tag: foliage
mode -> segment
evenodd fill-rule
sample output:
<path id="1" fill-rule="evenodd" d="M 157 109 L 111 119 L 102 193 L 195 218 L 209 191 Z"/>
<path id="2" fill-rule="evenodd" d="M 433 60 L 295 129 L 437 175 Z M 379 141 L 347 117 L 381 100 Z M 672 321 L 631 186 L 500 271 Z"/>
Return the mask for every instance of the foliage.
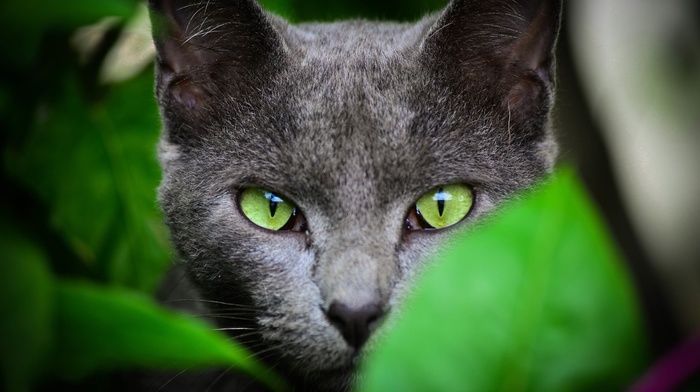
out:
<path id="1" fill-rule="evenodd" d="M 249 360 L 250 354 L 236 345 L 231 344 L 225 336 L 215 332 L 195 318 L 184 318 L 161 309 L 148 298 L 122 289 L 101 287 L 85 283 L 64 281 L 59 283 L 54 294 L 56 305 L 54 325 L 55 341 L 51 359 L 56 373 L 68 378 L 81 378 L 102 369 L 114 369 L 137 366 L 159 368 L 193 369 L 199 367 L 219 365 L 234 366 L 251 374 L 262 375 L 272 389 L 281 389 L 284 385 L 257 362 Z"/>
<path id="2" fill-rule="evenodd" d="M 2 53 L 3 78 L 0 84 L 3 156 L 1 220 L 0 311 L 3 316 L 0 326 L 0 380 L 8 391 L 21 391 L 61 381 L 90 390 L 94 384 L 79 381 L 111 371 L 138 367 L 185 368 L 216 364 L 236 367 L 262 377 L 272 388 L 281 389 L 281 383 L 271 373 L 248 360 L 249 354 L 200 321 L 165 311 L 149 298 L 172 256 L 166 233 L 157 205 L 155 191 L 160 177 L 154 151 L 160 125 L 153 90 L 152 69 L 120 84 L 104 85 L 97 79 L 103 60 L 141 4 L 135 1 L 109 0 L 96 5 L 78 2 L 59 6 L 49 1 L 3 3 L 0 19 L 3 32 L 16 37 Z M 72 45 L 77 27 L 117 16 L 106 24 L 87 56 L 80 56 Z"/>
<path id="3" fill-rule="evenodd" d="M 381 20 L 415 20 L 429 12 L 438 10 L 446 4 L 448 0 L 385 0 L 380 2 L 373 0 L 337 0 L 330 2 L 324 2 L 317 0 L 260 0 L 261 4 L 266 8 L 294 22 L 311 21 L 322 21 L 353 18 L 360 17 Z"/>
<path id="4" fill-rule="evenodd" d="M 52 339 L 51 319 L 52 297 L 52 282 L 45 255 L 34 243 L 14 231 L 7 225 L 6 216 L 2 214 L 0 224 L 0 247 L 2 254 L 0 261 L 0 310 L 2 314 L 0 325 L 0 375 L 4 377 L 6 391 L 20 391 L 25 389 L 37 374 Z"/>
<path id="5" fill-rule="evenodd" d="M 365 389 L 371 391 L 399 390 L 404 391 L 616 391 L 623 390 L 646 363 L 648 356 L 632 289 L 618 256 L 582 189 L 571 172 L 563 171 L 549 184 L 502 211 L 496 218 L 477 230 L 459 234 L 454 243 L 424 276 L 402 313 L 400 321 L 367 363 Z"/>
<path id="6" fill-rule="evenodd" d="M 155 200 L 159 174 L 154 152 L 159 126 L 150 68 L 127 81 L 106 85 L 98 79 L 104 60 L 142 3 L 132 0 L 74 1 L 60 4 L 47 0 L 27 0 L 0 3 L 0 32 L 5 38 L 0 44 L 0 103 L 2 154 L 0 221 L 0 382 L 7 391 L 27 391 L 63 380 L 75 388 L 95 389 L 95 378 L 109 380 L 109 372 L 136 367 L 183 368 L 221 364 L 257 374 L 273 388 L 284 388 L 275 376 L 248 360 L 248 354 L 199 321 L 168 312 L 148 298 L 173 256 Z M 644 347 L 628 282 L 611 247 L 576 181 L 566 177 L 558 185 L 508 213 L 487 228 L 462 235 L 458 246 L 430 272 L 401 323 L 367 364 L 367 389 L 394 389 L 399 378 L 418 388 L 438 379 L 434 366 L 450 373 L 443 388 L 465 390 L 468 384 L 481 391 L 497 382 L 507 390 L 566 390 L 581 377 L 623 385 L 644 360 Z M 354 1 L 323 2 L 295 0 L 267 0 L 262 3 L 296 21 L 365 15 L 387 19 L 412 19 L 445 3 L 439 0 L 378 2 Z M 89 50 L 78 53 L 73 44 L 76 28 L 101 21 L 102 32 Z M 464 368 L 439 362 L 450 359 Z M 394 369 L 400 363 L 410 374 Z M 430 333 L 431 340 L 415 339 Z M 537 254 L 540 245 L 549 252 Z"/>

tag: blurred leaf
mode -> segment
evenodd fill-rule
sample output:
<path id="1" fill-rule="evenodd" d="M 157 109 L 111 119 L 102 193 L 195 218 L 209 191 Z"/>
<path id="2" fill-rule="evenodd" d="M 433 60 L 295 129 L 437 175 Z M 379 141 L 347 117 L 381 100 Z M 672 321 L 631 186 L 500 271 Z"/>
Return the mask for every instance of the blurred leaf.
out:
<path id="1" fill-rule="evenodd" d="M 234 344 L 224 335 L 214 331 L 212 327 L 193 317 L 174 314 L 164 310 L 146 297 L 119 288 L 105 288 L 81 282 L 61 282 L 56 289 L 56 342 L 53 362 L 56 374 L 62 377 L 78 379 L 99 370 L 128 369 L 138 367 L 169 369 L 187 369 L 212 366 L 228 366 L 240 369 L 258 378 L 274 389 L 283 389 L 283 385 L 276 376 L 264 368 L 244 349 Z"/>
<path id="2" fill-rule="evenodd" d="M 51 322 L 53 302 L 52 296 L 52 283 L 45 256 L 34 244 L 11 227 L 4 214 L 0 214 L 0 248 L 1 252 L 0 265 L 0 373 L 0 380 L 4 380 L 6 390 L 12 392 L 29 390 L 45 358 L 51 339 Z"/>
<path id="3" fill-rule="evenodd" d="M 136 78 L 112 88 L 104 99 L 90 103 L 82 96 L 74 79 L 66 75 L 64 94 L 59 101 L 44 104 L 37 114 L 37 124 L 30 132 L 24 145 L 8 157 L 9 170 L 29 188 L 35 191 L 51 210 L 51 223 L 63 236 L 85 263 L 107 281 L 147 290 L 152 289 L 169 260 L 169 249 L 166 232 L 157 209 L 155 190 L 159 181 L 159 171 L 155 155 L 155 146 L 159 131 L 159 124 L 153 89 L 153 76 L 150 70 Z"/>
<path id="4" fill-rule="evenodd" d="M 155 48 L 152 39 L 148 7 L 144 3 L 140 4 L 133 16 L 126 21 L 119 37 L 106 55 L 102 62 L 102 67 L 99 74 L 99 80 L 105 83 L 114 83 L 127 80 L 143 72 L 145 68 L 152 66 L 155 55 Z"/>
<path id="5" fill-rule="evenodd" d="M 29 29 L 33 30 L 41 28 L 53 27 L 72 28 L 91 23 L 108 16 L 126 17 L 132 13 L 137 1 L 133 0 L 77 0 L 65 1 L 43 0 L 16 0 L 0 2 L 0 20 L 5 28 L 9 27 L 19 31 Z"/>
<path id="6" fill-rule="evenodd" d="M 362 390 L 375 391 L 399 390 L 404 391 L 617 391 L 622 390 L 647 362 L 647 353 L 636 305 L 628 278 L 618 258 L 584 192 L 571 173 L 565 172 L 538 192 L 513 205 L 482 228 L 461 234 L 452 248 L 428 272 L 407 304 L 399 322 L 365 364 L 366 377 Z"/>
<path id="7" fill-rule="evenodd" d="M 94 23 L 103 18 L 109 17 L 126 18 L 134 12 L 138 0 L 77 0 L 65 1 L 43 0 L 5 0 L 0 3 L 0 35 L 6 39 L 0 40 L 0 60 L 4 66 L 11 64 L 20 69 L 33 68 L 35 60 L 40 49 L 42 37 L 46 32 L 69 31 L 81 26 Z"/>
<path id="8" fill-rule="evenodd" d="M 375 0 L 346 0 L 324 1 L 294 0 L 260 0 L 261 4 L 268 10 L 284 17 L 293 22 L 316 21 L 327 21 L 352 18 L 362 18 L 386 20 L 416 20 L 430 12 L 436 11 L 447 4 L 448 0 L 387 0 L 379 2 Z"/>
<path id="9" fill-rule="evenodd" d="M 298 20 L 292 1 L 288 0 L 260 0 L 259 3 L 267 10 L 275 14 L 284 18 L 289 21 L 294 22 Z"/>

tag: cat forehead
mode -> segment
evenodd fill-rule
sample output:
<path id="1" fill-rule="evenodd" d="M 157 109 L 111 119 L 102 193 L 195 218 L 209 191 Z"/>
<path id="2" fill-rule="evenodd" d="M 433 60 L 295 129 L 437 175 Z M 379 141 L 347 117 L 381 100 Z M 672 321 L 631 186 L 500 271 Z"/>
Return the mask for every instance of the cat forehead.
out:
<path id="1" fill-rule="evenodd" d="M 418 45 L 430 26 L 434 23 L 434 17 L 427 17 L 415 23 L 377 22 L 362 20 L 343 21 L 332 23 L 307 23 L 296 25 L 283 24 L 278 21 L 279 28 L 289 51 L 308 59 L 323 59 L 333 62 L 339 60 L 345 62 L 355 60 L 379 59 L 391 57 L 397 52 L 409 49 Z"/>
<path id="2" fill-rule="evenodd" d="M 414 25 L 394 23 L 382 24 L 360 21 L 329 24 L 313 24 L 290 27 L 285 33 L 288 43 L 289 58 L 268 83 L 267 89 L 249 118 L 232 118 L 229 124 L 236 128 L 236 124 L 244 122 L 268 139 L 272 148 L 259 153 L 266 156 L 273 155 L 282 157 L 303 149 L 309 158 L 342 155 L 344 162 L 368 162 L 374 152 L 382 149 L 401 150 L 416 143 L 410 141 L 410 124 L 415 115 L 416 107 L 420 100 L 414 99 L 422 79 L 417 79 L 416 47 L 421 29 Z M 235 129 L 228 135 L 235 139 L 242 138 L 236 145 L 247 144 L 248 137 Z M 322 158 L 325 163 L 334 160 Z"/>
<path id="3" fill-rule="evenodd" d="M 326 24 L 304 24 L 297 26 L 286 25 L 283 31 L 287 60 L 282 72 L 285 88 L 292 88 L 298 93 L 297 97 L 308 100 L 321 99 L 326 100 L 329 105 L 342 100 L 351 103 L 361 103 L 383 94 L 383 100 L 392 101 L 385 93 L 389 90 L 404 89 L 411 85 L 410 75 L 414 74 L 421 40 L 429 24 L 427 18 L 416 24 L 396 23 L 380 23 L 364 21 L 355 21 Z"/>

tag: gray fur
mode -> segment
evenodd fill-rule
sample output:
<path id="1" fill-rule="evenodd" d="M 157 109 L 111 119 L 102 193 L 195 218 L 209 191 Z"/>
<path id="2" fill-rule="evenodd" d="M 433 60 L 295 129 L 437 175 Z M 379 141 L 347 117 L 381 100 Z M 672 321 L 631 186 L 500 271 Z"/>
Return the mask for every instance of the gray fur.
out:
<path id="1" fill-rule="evenodd" d="M 245 321 L 213 318 L 223 328 L 253 328 L 233 333 L 300 389 L 345 389 L 350 385 L 355 364 L 373 344 L 374 338 L 359 353 L 349 346 L 325 314 L 333 300 L 355 306 L 379 302 L 390 321 L 416 273 L 451 233 L 469 226 L 520 189 L 526 188 L 551 171 L 557 147 L 547 126 L 553 88 L 552 63 L 525 75 L 512 70 L 484 65 L 507 56 L 508 43 L 518 38 L 511 28 L 522 21 L 507 19 L 516 7 L 503 0 L 485 1 L 509 27 L 500 36 L 497 31 L 477 38 L 489 45 L 468 55 L 455 48 L 455 41 L 475 39 L 473 32 L 451 31 L 456 23 L 480 12 L 490 15 L 468 1 L 454 1 L 446 11 L 412 24 L 357 21 L 292 26 L 245 0 L 232 2 L 264 20 L 265 28 L 248 34 L 246 25 L 231 33 L 223 18 L 201 16 L 233 5 L 215 1 L 195 5 L 185 32 L 189 39 L 179 49 L 199 56 L 169 61 L 167 43 L 155 29 L 159 56 L 157 91 L 165 126 L 159 148 L 164 177 L 158 195 L 180 259 L 201 298 L 230 304 L 209 306 L 211 312 L 227 311 L 247 316 Z M 459 182 L 469 184 L 475 191 L 475 206 L 468 218 L 451 228 L 427 232 L 405 232 L 404 217 L 419 197 L 435 186 Z M 308 221 L 308 233 L 266 231 L 247 221 L 236 204 L 237 190 L 256 185 L 281 193 L 297 205 Z M 558 2 L 550 2 L 555 16 L 546 58 L 550 57 L 558 22 Z M 154 16 L 177 8 L 164 1 L 151 1 Z M 265 47 L 266 53 L 240 53 Z M 487 59 L 479 53 L 497 53 Z M 512 94 L 514 84 L 523 87 Z"/>

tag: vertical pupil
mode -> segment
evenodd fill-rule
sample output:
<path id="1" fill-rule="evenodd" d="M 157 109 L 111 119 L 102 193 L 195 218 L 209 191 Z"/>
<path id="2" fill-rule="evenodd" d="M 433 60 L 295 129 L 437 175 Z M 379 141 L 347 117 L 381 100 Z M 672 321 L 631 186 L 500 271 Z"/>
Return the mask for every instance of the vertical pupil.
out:
<path id="1" fill-rule="evenodd" d="M 269 201 L 270 216 L 273 217 L 275 216 L 278 204 L 283 202 L 283 200 L 274 194 L 270 192 L 265 192 L 265 196 Z"/>
<path id="2" fill-rule="evenodd" d="M 436 196 L 439 215 L 440 216 L 442 216 L 444 211 L 445 205 L 445 196 L 443 188 L 439 188 L 439 189 Z"/>
<path id="3" fill-rule="evenodd" d="M 275 215 L 278 203 L 272 199 L 270 199 L 270 213 L 271 217 L 274 217 Z"/>

